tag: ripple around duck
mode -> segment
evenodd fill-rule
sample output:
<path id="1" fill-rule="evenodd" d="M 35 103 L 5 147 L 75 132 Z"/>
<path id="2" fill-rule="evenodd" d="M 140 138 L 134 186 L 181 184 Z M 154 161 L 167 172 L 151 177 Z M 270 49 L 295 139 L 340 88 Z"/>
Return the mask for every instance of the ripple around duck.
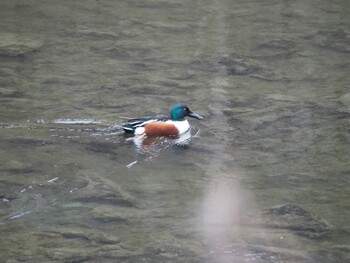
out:
<path id="1" fill-rule="evenodd" d="M 137 164 L 141 161 L 151 161 L 161 155 L 165 151 L 176 151 L 177 147 L 181 147 L 181 149 L 187 148 L 190 144 L 192 139 L 197 137 L 201 131 L 197 127 L 191 126 L 190 130 L 176 138 L 164 137 L 156 137 L 144 138 L 139 140 L 137 137 L 133 137 L 127 136 L 126 141 L 131 143 L 132 142 L 135 146 L 135 150 L 140 154 L 137 159 L 127 164 L 127 167 L 130 168 Z"/>

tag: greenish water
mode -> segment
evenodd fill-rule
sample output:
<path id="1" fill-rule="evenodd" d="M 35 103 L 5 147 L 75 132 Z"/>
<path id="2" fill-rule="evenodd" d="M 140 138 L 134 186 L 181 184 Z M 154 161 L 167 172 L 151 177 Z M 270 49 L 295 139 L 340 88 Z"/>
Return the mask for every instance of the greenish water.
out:
<path id="1" fill-rule="evenodd" d="M 349 142 L 350 92 L 350 6 L 348 1 L 223 1 L 1 1 L 0 7 L 0 258 L 5 262 L 350 262 L 350 146 Z M 189 120 L 193 125 L 191 142 L 183 146 L 160 140 L 138 148 L 122 134 L 120 127 L 124 116 L 131 117 L 166 112 L 176 102 L 186 102 L 191 109 L 206 117 L 203 121 Z M 290 203 L 309 211 L 314 216 L 310 220 L 296 208 L 294 213 L 265 209 Z M 276 219 L 273 211 L 281 213 Z"/>

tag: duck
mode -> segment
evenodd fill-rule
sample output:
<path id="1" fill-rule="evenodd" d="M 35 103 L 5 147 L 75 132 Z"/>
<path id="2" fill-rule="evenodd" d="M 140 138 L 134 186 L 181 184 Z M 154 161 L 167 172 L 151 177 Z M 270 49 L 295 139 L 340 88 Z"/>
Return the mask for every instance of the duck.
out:
<path id="1" fill-rule="evenodd" d="M 126 123 L 122 124 L 122 128 L 125 133 L 143 137 L 145 136 L 150 137 L 160 137 L 164 136 L 171 137 L 177 137 L 187 132 L 190 128 L 190 124 L 186 118 L 187 117 L 191 117 L 200 120 L 202 120 L 204 117 L 200 115 L 189 109 L 187 105 L 183 103 L 177 103 L 171 108 L 170 112 L 170 116 L 163 116 L 145 117 L 128 119 Z"/>

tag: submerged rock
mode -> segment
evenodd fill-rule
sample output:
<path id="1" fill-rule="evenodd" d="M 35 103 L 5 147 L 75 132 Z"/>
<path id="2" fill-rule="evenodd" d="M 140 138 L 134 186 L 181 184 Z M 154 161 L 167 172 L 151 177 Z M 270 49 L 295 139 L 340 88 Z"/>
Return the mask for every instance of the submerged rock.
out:
<path id="1" fill-rule="evenodd" d="M 297 52 L 297 44 L 294 42 L 289 40 L 279 39 L 273 39 L 268 41 L 258 44 L 256 48 L 259 57 L 276 57 L 278 58 L 283 57 L 287 57 Z"/>
<path id="2" fill-rule="evenodd" d="M 339 98 L 339 100 L 342 106 L 338 109 L 338 111 L 343 112 L 350 113 L 350 93 L 347 93 L 343 95 Z M 349 89 L 349 87 L 345 87 L 345 89 Z"/>
<path id="3" fill-rule="evenodd" d="M 93 39 L 100 40 L 114 40 L 119 38 L 118 34 L 115 33 L 111 31 L 107 31 L 101 30 L 103 31 L 95 30 L 86 29 L 82 29 L 77 31 L 77 33 L 82 35 L 87 36 Z"/>
<path id="4" fill-rule="evenodd" d="M 112 204 L 127 207 L 135 207 L 135 200 L 127 193 L 122 190 L 119 186 L 114 184 L 113 182 L 107 181 L 103 179 L 95 177 L 85 177 L 87 178 L 85 182 L 84 181 L 85 187 L 78 189 L 75 194 L 73 198 L 74 201 L 85 202 L 91 202 L 105 204 Z"/>
<path id="5" fill-rule="evenodd" d="M 267 49 L 284 49 L 282 50 L 293 49 L 296 45 L 296 43 L 295 42 L 282 39 L 274 39 L 262 43 L 258 45 L 258 48 Z"/>
<path id="6" fill-rule="evenodd" d="M 251 63 L 246 59 L 242 56 L 235 54 L 230 54 L 219 59 L 218 63 L 223 65 L 227 67 L 227 70 L 230 75 L 242 75 L 255 74 L 259 72 L 261 68 Z"/>
<path id="7" fill-rule="evenodd" d="M 330 224 L 325 220 L 313 215 L 309 212 L 299 206 L 290 203 L 268 209 L 263 212 L 264 223 L 263 224 L 269 227 L 291 230 L 297 234 L 310 238 L 315 238 L 319 237 L 324 234 L 328 233 L 332 228 Z"/>
<path id="8" fill-rule="evenodd" d="M 117 157 L 117 153 L 116 149 L 118 148 L 118 145 L 108 142 L 104 142 L 94 141 L 86 144 L 85 149 L 86 147 L 86 150 L 96 153 L 99 153 L 106 154 L 112 159 L 118 158 Z"/>
<path id="9" fill-rule="evenodd" d="M 45 256 L 50 259 L 44 262 L 68 262 L 72 263 L 77 262 L 138 262 L 137 260 L 131 261 L 127 259 L 134 258 L 139 259 L 137 252 L 129 251 L 122 248 L 118 245 L 110 245 L 104 249 L 92 247 L 84 248 L 86 247 L 64 247 L 52 248 L 45 250 Z"/>
<path id="10" fill-rule="evenodd" d="M 83 229 L 63 228 L 56 228 L 53 230 L 51 230 L 44 233 L 38 233 L 38 235 L 43 235 L 48 234 L 61 236 L 62 238 L 69 239 L 80 240 L 88 242 L 104 244 L 116 244 L 120 242 L 119 238 L 99 231 L 99 232 L 92 230 Z"/>
<path id="11" fill-rule="evenodd" d="M 277 74 L 272 70 L 266 67 L 261 66 L 256 62 L 246 57 L 236 54 L 230 54 L 222 57 L 218 59 L 218 64 L 225 67 L 228 75 L 247 75 L 256 78 L 266 80 L 280 80 L 283 78 Z"/>
<path id="12" fill-rule="evenodd" d="M 13 57 L 22 56 L 33 51 L 37 50 L 44 45 L 43 44 L 43 43 L 36 40 L 25 37 L 21 35 L 9 33 L 4 33 L 6 34 L 2 34 L 0 41 L 0 56 L 6 56 Z"/>
<path id="13" fill-rule="evenodd" d="M 19 90 L 15 89 L 5 88 L 0 87 L 0 97 L 5 98 L 18 98 L 23 96 L 23 92 Z"/>
<path id="14" fill-rule="evenodd" d="M 324 30 L 317 32 L 317 33 L 314 40 L 315 45 L 328 49 L 339 52 L 349 53 L 350 51 L 350 35 L 348 32 L 338 29 L 340 30 L 334 30 L 324 31 Z"/>
<path id="15" fill-rule="evenodd" d="M 257 262 L 262 263 L 273 262 L 304 263 L 309 263 L 313 262 L 308 252 L 308 251 L 290 247 L 285 247 L 275 246 L 271 244 L 271 240 L 265 239 L 269 236 L 268 232 L 263 234 L 265 240 L 260 244 L 255 244 L 250 242 L 246 243 L 242 242 L 241 241 L 226 245 L 223 247 L 210 247 L 210 253 L 211 261 L 204 261 L 207 262 L 230 262 L 234 263 L 249 262 Z"/>
<path id="16" fill-rule="evenodd" d="M 92 210 L 93 218 L 101 222 L 106 223 L 112 222 L 115 223 L 124 223 L 128 221 L 128 219 L 132 217 L 132 215 L 130 212 L 122 211 L 121 210 L 119 206 L 117 210 L 114 206 L 107 206 L 99 205 Z"/>
<path id="17" fill-rule="evenodd" d="M 312 252 L 313 257 L 315 260 L 315 262 L 342 262 L 350 262 L 350 246 L 348 245 L 336 245 L 328 248 L 321 248 L 317 249 Z"/>
<path id="18" fill-rule="evenodd" d="M 310 262 L 310 258 L 308 254 L 304 251 L 293 249 L 269 246 L 257 245 L 250 245 L 249 248 L 254 253 L 258 255 L 262 255 L 260 259 L 265 259 L 270 260 L 267 262 L 276 262 L 275 260 L 277 260 L 277 262 L 298 262 L 298 263 L 305 262 Z"/>

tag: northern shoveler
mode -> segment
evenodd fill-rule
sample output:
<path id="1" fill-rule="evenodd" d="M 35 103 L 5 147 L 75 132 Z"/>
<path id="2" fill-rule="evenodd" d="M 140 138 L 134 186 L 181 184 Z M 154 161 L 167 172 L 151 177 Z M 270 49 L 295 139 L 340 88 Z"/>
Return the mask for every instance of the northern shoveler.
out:
<path id="1" fill-rule="evenodd" d="M 184 133 L 189 130 L 190 126 L 189 122 L 184 118 L 188 116 L 200 120 L 204 118 L 196 113 L 190 110 L 185 104 L 180 103 L 172 106 L 170 113 L 170 117 L 166 116 L 147 117 L 137 118 L 131 119 L 122 125 L 123 130 L 127 133 L 131 133 L 136 135 L 149 136 L 178 136 Z"/>

